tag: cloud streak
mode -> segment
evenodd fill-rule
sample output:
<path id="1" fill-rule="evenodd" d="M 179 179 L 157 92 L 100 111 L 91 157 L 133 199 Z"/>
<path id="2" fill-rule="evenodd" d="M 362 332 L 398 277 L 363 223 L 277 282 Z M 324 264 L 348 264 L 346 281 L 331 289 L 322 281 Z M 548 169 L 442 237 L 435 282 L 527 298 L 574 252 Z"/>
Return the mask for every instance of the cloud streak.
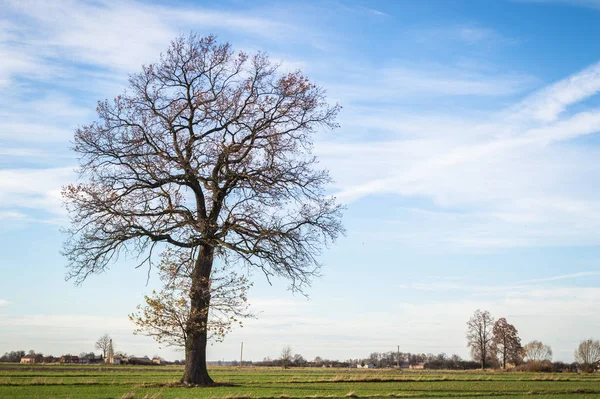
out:
<path id="1" fill-rule="evenodd" d="M 42 210 L 48 212 L 52 215 L 63 215 L 61 195 L 60 194 L 61 187 L 74 180 L 74 175 L 73 168 L 65 168 L 35 169 L 18 169 L 0 170 L 0 185 L 3 189 L 0 193 L 0 210 L 5 212 L 17 208 L 33 209 Z"/>
<path id="2" fill-rule="evenodd" d="M 469 96 L 473 97 L 506 96 L 521 92 L 526 88 L 531 86 L 536 81 L 532 77 L 523 74 L 497 73 L 484 73 L 474 68 L 468 68 L 464 66 L 448 66 L 435 64 L 413 65 L 399 65 L 367 69 L 357 69 L 347 71 L 343 83 L 328 84 L 328 89 L 333 97 L 345 103 L 358 104 L 373 103 L 392 103 L 407 98 L 415 99 L 444 97 L 449 96 Z"/>
<path id="3" fill-rule="evenodd" d="M 534 94 L 518 105 L 516 107 L 515 111 L 517 115 L 525 118 L 529 117 L 542 122 L 554 122 L 569 106 L 577 103 L 600 92 L 600 61 L 579 72 L 555 83 L 550 85 Z"/>
<path id="4" fill-rule="evenodd" d="M 68 55 L 76 62 L 123 72 L 132 72 L 138 70 L 142 64 L 152 62 L 168 44 L 170 40 L 187 28 L 188 31 L 198 26 L 208 29 L 219 28 L 277 40 L 282 40 L 298 32 L 296 27 L 265 18 L 252 16 L 242 13 L 217 11 L 200 7 L 184 8 L 132 2 L 86 1 L 42 2 L 22 1 L 9 1 L 7 12 L 25 21 L 28 29 L 38 33 L 36 40 L 13 47 L 26 56 L 4 67 L 4 75 L 13 74 L 25 65 L 32 66 L 42 60 L 54 60 Z M 6 32 L 13 32 L 16 27 L 5 22 L 0 27 Z"/>
<path id="5" fill-rule="evenodd" d="M 594 170 L 600 168 L 598 147 L 576 145 L 572 141 L 596 134 L 600 129 L 600 108 L 581 109 L 581 103 L 596 95 L 600 89 L 600 63 L 547 86 L 510 106 L 497 109 L 485 109 L 471 115 L 448 115 L 436 111 L 410 113 L 394 105 L 379 106 L 371 115 L 355 112 L 345 118 L 345 123 L 369 130 L 377 129 L 385 139 L 371 142 L 358 132 L 354 142 L 320 141 L 315 148 L 332 173 L 338 187 L 337 196 L 346 203 L 353 203 L 369 197 L 393 194 L 401 198 L 430 198 L 439 212 L 435 217 L 448 222 L 448 236 L 444 237 L 445 225 L 432 219 L 431 230 L 435 242 L 466 249 L 551 245 L 594 245 L 600 243 L 593 232 L 600 227 L 600 198 L 596 192 L 585 187 L 600 182 Z M 427 216 L 411 230 L 419 232 L 428 220 Z M 464 210 L 458 215 L 443 215 L 455 209 Z M 569 107 L 579 105 L 578 112 L 569 112 Z M 370 94 L 371 98 L 378 97 L 376 86 Z M 390 92 L 384 88 L 383 97 Z M 349 97 L 351 105 L 356 101 Z"/>

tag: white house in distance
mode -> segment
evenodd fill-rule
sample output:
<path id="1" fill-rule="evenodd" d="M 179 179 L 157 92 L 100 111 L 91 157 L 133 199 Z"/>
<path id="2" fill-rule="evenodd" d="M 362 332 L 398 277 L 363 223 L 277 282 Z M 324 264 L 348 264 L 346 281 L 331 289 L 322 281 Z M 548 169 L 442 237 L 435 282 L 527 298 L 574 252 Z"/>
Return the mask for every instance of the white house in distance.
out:
<path id="1" fill-rule="evenodd" d="M 365 365 L 357 364 L 357 368 L 362 368 L 371 369 L 376 368 L 376 365 L 371 362 L 367 363 L 363 364 Z"/>

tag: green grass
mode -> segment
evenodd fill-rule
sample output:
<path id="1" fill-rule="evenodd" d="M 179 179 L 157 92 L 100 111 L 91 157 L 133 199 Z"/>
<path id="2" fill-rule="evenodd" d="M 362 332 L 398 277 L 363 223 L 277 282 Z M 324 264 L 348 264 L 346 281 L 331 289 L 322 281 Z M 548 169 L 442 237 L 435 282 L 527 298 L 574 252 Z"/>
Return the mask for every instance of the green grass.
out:
<path id="1" fill-rule="evenodd" d="M 209 388 L 188 388 L 173 386 L 182 375 L 182 367 L 87 366 L 29 365 L 0 364 L 0 398 L 55 398 L 134 399 L 201 398 L 224 399 L 267 398 L 365 398 L 370 397 L 393 398 L 485 398 L 489 397 L 567 399 L 600 398 L 600 375 L 566 374 L 504 373 L 498 372 L 443 372 L 380 370 L 301 369 L 284 370 L 271 368 L 212 368 L 211 373 L 214 380 L 221 385 Z"/>

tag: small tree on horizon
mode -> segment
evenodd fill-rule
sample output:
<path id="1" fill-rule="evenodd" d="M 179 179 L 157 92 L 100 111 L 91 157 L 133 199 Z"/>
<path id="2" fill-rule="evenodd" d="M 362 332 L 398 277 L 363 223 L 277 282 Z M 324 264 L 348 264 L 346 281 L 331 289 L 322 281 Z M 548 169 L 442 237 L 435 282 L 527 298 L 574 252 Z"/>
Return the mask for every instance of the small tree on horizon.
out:
<path id="1" fill-rule="evenodd" d="M 490 356 L 492 348 L 493 331 L 494 319 L 488 311 L 482 311 L 477 309 L 467 323 L 467 340 L 474 360 L 480 362 L 482 370 L 485 369 L 487 360 Z"/>
<path id="2" fill-rule="evenodd" d="M 574 355 L 575 361 L 579 363 L 582 367 L 585 372 L 594 372 L 600 362 L 600 340 L 586 339 L 588 340 L 581 341 Z"/>
<path id="3" fill-rule="evenodd" d="M 501 318 L 496 321 L 493 327 L 492 351 L 496 353 L 501 359 L 501 364 L 503 369 L 506 369 L 506 362 L 509 360 L 516 364 L 521 359 L 523 350 L 517 329 L 511 324 L 509 324 L 505 318 Z"/>
<path id="4" fill-rule="evenodd" d="M 538 371 L 542 368 L 542 363 L 546 361 L 551 361 L 553 353 L 551 347 L 547 345 L 540 341 L 535 340 L 528 343 L 523 347 L 523 351 L 525 358 L 529 364 L 529 368 L 533 371 Z"/>
<path id="5" fill-rule="evenodd" d="M 101 351 L 102 351 L 103 358 L 106 359 L 109 348 L 110 348 L 111 338 L 108 334 L 104 334 L 97 340 L 95 344 L 95 348 Z M 114 348 L 114 344 L 113 342 L 113 346 Z"/>
<path id="6" fill-rule="evenodd" d="M 282 349 L 282 350 L 280 359 L 282 364 L 283 369 L 287 369 L 291 363 L 293 359 L 293 352 L 291 346 L 287 346 Z"/>

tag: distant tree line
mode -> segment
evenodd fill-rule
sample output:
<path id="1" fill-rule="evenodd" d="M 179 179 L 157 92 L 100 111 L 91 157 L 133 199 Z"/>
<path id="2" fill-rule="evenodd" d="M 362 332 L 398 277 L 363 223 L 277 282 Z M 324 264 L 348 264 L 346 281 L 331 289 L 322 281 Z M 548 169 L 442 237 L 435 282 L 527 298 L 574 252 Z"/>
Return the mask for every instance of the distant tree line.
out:
<path id="1" fill-rule="evenodd" d="M 74 355 L 69 353 L 61 356 L 62 357 L 56 357 L 52 355 L 45 355 L 34 350 L 30 350 L 27 352 L 21 350 L 7 352 L 2 356 L 0 358 L 0 362 L 9 363 L 20 363 L 22 358 L 27 357 L 31 357 L 34 359 L 34 363 L 57 363 L 65 360 L 68 362 Z M 83 352 L 78 355 L 79 362 L 90 363 L 97 362 L 99 358 L 92 352 L 87 353 Z"/>
<path id="2" fill-rule="evenodd" d="M 31 350 L 27 353 L 22 350 L 8 352 L 0 357 L 0 362 L 15 363 L 21 363 L 23 358 L 29 363 L 61 363 L 98 364 L 105 363 L 110 351 L 114 351 L 115 346 L 112 339 L 108 334 L 104 334 L 95 342 L 95 348 L 102 352 L 99 356 L 92 352 L 82 352 L 78 355 L 70 353 L 64 354 L 58 357 L 47 355 Z M 123 358 L 127 358 L 127 364 L 143 364 L 148 363 L 152 364 L 152 360 L 146 357 L 135 357 L 129 356 L 125 353 L 120 351 L 112 354 Z M 160 364 L 168 363 L 161 359 Z"/>
<path id="3" fill-rule="evenodd" d="M 391 368 L 399 366 L 403 368 L 417 367 L 431 369 L 441 369 L 464 370 L 477 368 L 478 364 L 476 362 L 465 360 L 456 354 L 448 355 L 446 353 L 434 354 L 432 353 L 424 354 L 405 352 L 390 351 L 386 352 L 373 352 L 367 358 L 361 359 L 356 363 L 363 366 L 369 363 L 379 368 Z"/>
<path id="4" fill-rule="evenodd" d="M 393 368 L 399 365 L 404 368 L 415 366 L 431 369 L 448 369 L 459 370 L 476 369 L 480 365 L 476 362 L 462 359 L 459 355 L 453 355 L 449 356 L 444 353 L 438 354 L 421 354 L 406 352 L 391 351 L 385 352 L 372 352 L 368 357 L 356 359 L 350 359 L 342 361 L 329 359 L 318 356 L 312 360 L 308 360 L 298 353 L 293 353 L 292 348 L 288 346 L 283 349 L 279 358 L 273 359 L 269 357 L 265 357 L 262 361 L 254 362 L 248 362 L 248 365 L 272 367 L 281 367 L 285 368 L 294 367 L 320 367 L 347 368 L 367 365 L 370 364 L 378 368 Z M 227 362 L 228 365 L 237 366 L 238 361 Z"/>
<path id="5" fill-rule="evenodd" d="M 467 340 L 472 356 L 472 360 L 466 360 L 455 354 L 449 356 L 445 353 L 429 354 L 394 351 L 371 353 L 368 357 L 360 359 L 351 359 L 344 361 L 325 359 L 317 355 L 311 362 L 298 353 L 294 353 L 290 346 L 284 347 L 279 358 L 275 359 L 267 357 L 257 362 L 245 361 L 241 366 L 299 367 L 330 367 L 345 368 L 369 365 L 379 368 L 394 368 L 392 367 L 456 370 L 470 370 L 480 368 L 499 368 L 517 371 L 550 372 L 573 371 L 593 372 L 600 369 L 600 341 L 592 339 L 583 340 L 575 351 L 573 363 L 552 362 L 552 348 L 540 341 L 534 340 L 522 346 L 517 328 L 504 318 L 495 320 L 488 311 L 476 310 L 467 323 Z M 0 358 L 0 362 L 11 363 L 19 363 L 23 357 L 33 357 L 36 363 L 54 363 L 70 360 L 71 354 L 64 355 L 60 358 L 44 355 L 33 350 L 27 351 L 20 350 L 7 352 Z M 109 346 L 113 342 L 106 333 L 96 343 L 95 347 L 103 352 L 99 358 L 92 352 L 79 354 L 79 359 L 85 363 L 93 363 L 106 357 Z M 239 362 L 235 361 L 229 362 L 211 362 L 216 365 L 226 364 L 239 367 Z M 129 364 L 134 364 L 137 358 L 132 358 Z M 176 361 L 172 364 L 184 364 L 184 361 Z M 117 352 L 116 354 L 127 357 L 125 353 Z"/>
<path id="6" fill-rule="evenodd" d="M 581 371 L 592 372 L 600 369 L 600 341 L 589 339 L 581 342 L 575 353 L 575 362 L 571 363 L 559 362 L 552 362 L 552 350 L 550 346 L 536 340 L 522 345 L 517 329 L 504 318 L 496 320 L 486 311 L 477 310 L 468 322 L 467 338 L 472 356 L 471 360 L 463 359 L 458 355 L 413 353 L 396 351 L 374 352 L 365 358 L 342 361 L 325 359 L 318 356 L 312 361 L 307 360 L 299 353 L 294 354 L 290 346 L 284 347 L 279 358 L 275 359 L 268 357 L 258 362 L 248 362 L 244 365 L 276 367 L 338 367 L 342 368 L 370 366 L 378 368 L 415 368 L 449 370 L 471 370 L 481 368 L 501 368 L 507 370 L 541 372 Z M 236 360 L 226 364 L 234 366 L 240 365 Z"/>
<path id="7" fill-rule="evenodd" d="M 290 346 L 287 346 L 282 349 L 281 356 L 277 359 L 272 359 L 269 357 L 265 357 L 262 361 L 256 362 L 252 362 L 253 366 L 281 367 L 285 368 L 294 367 L 322 367 L 323 362 L 329 362 L 326 364 L 335 363 L 335 367 L 347 367 L 346 363 L 335 360 L 335 361 L 324 360 L 318 357 L 312 362 L 306 359 L 299 353 L 294 354 Z"/>
<path id="8" fill-rule="evenodd" d="M 25 356 L 26 356 L 26 352 L 22 350 L 7 352 L 2 356 L 0 358 L 0 362 L 4 362 L 17 363 Z"/>

